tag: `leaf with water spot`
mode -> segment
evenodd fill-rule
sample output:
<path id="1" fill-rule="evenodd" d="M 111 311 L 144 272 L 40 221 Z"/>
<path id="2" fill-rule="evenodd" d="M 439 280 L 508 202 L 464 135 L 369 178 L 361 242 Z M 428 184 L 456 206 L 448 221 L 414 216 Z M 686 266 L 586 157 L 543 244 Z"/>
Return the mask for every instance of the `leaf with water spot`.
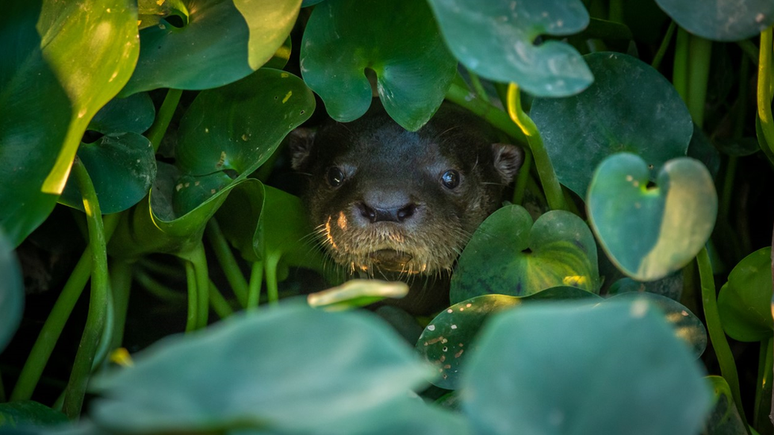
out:
<path id="1" fill-rule="evenodd" d="M 717 213 L 717 197 L 713 181 L 707 169 L 699 161 L 686 157 L 674 159 L 665 163 L 656 179 L 655 186 L 649 187 L 650 173 L 647 163 L 640 157 L 629 153 L 620 153 L 607 158 L 596 169 L 588 191 L 587 202 L 589 220 L 601 246 L 620 270 L 632 278 L 642 282 L 659 279 L 683 267 L 694 258 L 707 241 L 713 229 Z"/>
<path id="2" fill-rule="evenodd" d="M 563 211 L 551 211 L 541 216 L 534 224 L 527 210 L 517 205 L 509 205 L 498 210 L 486 219 L 476 231 L 461 255 L 451 282 L 450 301 L 456 303 L 483 294 L 503 294 L 517 296 L 529 295 L 547 288 L 566 285 L 597 293 L 599 286 L 596 245 L 592 234 L 585 222 L 571 213 Z"/>
<path id="3" fill-rule="evenodd" d="M 747 39 L 757 35 L 774 23 L 774 3 L 767 0 L 704 0 L 700 2 L 677 0 L 656 0 L 657 4 L 684 29 L 691 33 L 704 38 L 716 41 L 735 41 Z"/>
<path id="4" fill-rule="evenodd" d="M 496 294 L 478 296 L 455 304 L 440 313 L 427 325 L 416 344 L 416 350 L 438 369 L 438 377 L 433 380 L 434 385 L 447 389 L 456 389 L 462 372 L 461 368 L 466 358 L 465 353 L 469 354 L 476 349 L 476 338 L 481 328 L 491 315 L 532 301 L 563 300 L 587 298 L 600 299 L 597 295 L 577 288 L 564 286 L 550 288 L 528 296 L 519 297 Z"/>
<path id="5" fill-rule="evenodd" d="M 497 82 L 515 82 L 525 91 L 535 96 L 558 97 L 576 94 L 590 85 L 594 78 L 577 50 L 568 44 L 557 40 L 548 40 L 536 45 L 536 39 L 541 35 L 566 36 L 582 31 L 589 24 L 589 14 L 580 0 L 531 0 L 488 2 L 483 3 L 477 0 L 431 0 L 430 4 L 437 18 L 445 40 L 457 59 L 470 69 L 481 76 Z"/>

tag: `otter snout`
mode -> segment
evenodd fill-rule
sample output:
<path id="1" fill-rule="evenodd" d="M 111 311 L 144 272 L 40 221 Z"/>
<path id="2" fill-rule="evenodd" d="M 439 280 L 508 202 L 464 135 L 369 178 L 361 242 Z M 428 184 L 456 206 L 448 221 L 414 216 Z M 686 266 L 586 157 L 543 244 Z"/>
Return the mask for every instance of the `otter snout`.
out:
<path id="1" fill-rule="evenodd" d="M 373 190 L 363 195 L 362 199 L 354 203 L 354 215 L 362 218 L 364 224 L 372 224 L 380 222 L 386 222 L 403 223 L 409 221 L 414 218 L 418 210 L 417 202 L 409 195 L 401 191 Z"/>

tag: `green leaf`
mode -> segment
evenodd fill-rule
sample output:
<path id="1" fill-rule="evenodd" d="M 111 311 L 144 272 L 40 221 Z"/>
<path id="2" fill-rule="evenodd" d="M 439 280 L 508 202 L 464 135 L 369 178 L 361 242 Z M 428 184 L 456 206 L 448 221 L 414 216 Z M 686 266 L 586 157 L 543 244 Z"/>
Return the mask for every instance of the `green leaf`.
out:
<path id="1" fill-rule="evenodd" d="M 429 0 L 437 19 L 447 44 L 458 59 L 471 70 L 483 77 L 498 82 L 516 82 L 521 89 L 535 96 L 556 97 L 573 95 L 588 87 L 594 78 L 578 52 L 568 44 L 553 39 L 536 46 L 534 41 L 541 35 L 565 36 L 577 33 L 586 28 L 589 22 L 589 15 L 580 0 L 526 0 L 518 2 L 489 2 L 484 4 L 476 0 Z"/>
<path id="2" fill-rule="evenodd" d="M 0 282 L 0 354 L 10 341 L 19 326 L 22 317 L 25 297 L 21 270 L 17 259 L 12 247 L 0 228 L 0 276 L 2 279 Z"/>
<path id="3" fill-rule="evenodd" d="M 707 331 L 700 319 L 681 303 L 662 295 L 644 292 L 627 292 L 609 298 L 610 301 L 631 301 L 644 300 L 652 304 L 657 307 L 663 312 L 665 321 L 673 327 L 675 336 L 685 341 L 689 348 L 697 359 L 701 356 L 706 349 L 707 343 Z"/>
<path id="4" fill-rule="evenodd" d="M 721 317 L 723 328 L 728 335 L 736 340 L 747 342 L 759 341 L 771 337 L 774 329 L 771 311 L 772 290 L 771 247 L 766 247 L 751 253 L 735 266 L 729 275 L 727 283 L 721 288 L 718 298 L 718 310 Z"/>
<path id="5" fill-rule="evenodd" d="M 311 307 L 324 309 L 328 311 L 336 311 L 365 306 L 386 298 L 403 298 L 408 294 L 409 288 L 406 283 L 398 281 L 389 282 L 376 279 L 352 279 L 339 286 L 309 294 L 307 300 Z M 390 311 L 395 310 L 404 314 L 405 311 L 388 305 L 379 308 L 384 308 Z"/>
<path id="6" fill-rule="evenodd" d="M 226 85 L 247 76 L 269 61 L 288 36 L 300 9 L 301 0 L 267 0 L 256 2 L 245 0 L 182 0 L 183 4 L 189 13 L 187 23 L 179 29 L 162 18 L 158 24 L 144 29 L 140 33 L 141 49 L 136 71 L 120 94 L 124 96 L 143 91 L 165 87 L 179 89 L 207 89 Z"/>
<path id="7" fill-rule="evenodd" d="M 314 110 L 314 97 L 299 78 L 283 71 L 268 69 L 262 69 L 242 80 L 221 88 L 201 92 L 189 107 L 181 122 L 176 150 L 176 166 L 159 163 L 157 176 L 148 199 L 130 211 L 117 228 L 109 247 L 113 255 L 130 258 L 150 252 L 178 253 L 199 245 L 206 223 L 224 202 L 232 189 L 237 189 L 241 195 L 250 199 L 249 207 L 257 208 L 253 213 L 261 213 L 264 187 L 260 181 L 246 178 L 269 158 L 289 132 L 307 119 Z M 244 211 L 238 210 L 237 217 Z"/>
<path id="8" fill-rule="evenodd" d="M 124 0 L 107 0 L 58 2 L 48 1 L 13 2 L 7 5 L 0 19 L 0 86 L 0 162 L 0 203 L 4 204 L 0 220 L 13 245 L 17 245 L 47 217 L 64 187 L 78 146 L 89 121 L 99 109 L 113 97 L 127 81 L 134 67 L 138 53 L 136 12 L 132 1 Z"/>
<path id="9" fill-rule="evenodd" d="M 757 35 L 774 23 L 774 3 L 767 0 L 745 0 L 741 2 L 737 0 L 709 0 L 698 2 L 679 0 L 656 0 L 657 4 L 684 29 L 691 33 L 704 38 L 717 41 L 736 41 L 746 39 Z"/>
<path id="10" fill-rule="evenodd" d="M 725 379 L 719 376 L 707 376 L 706 379 L 713 390 L 714 396 L 714 406 L 707 420 L 708 435 L 743 435 L 747 434 L 746 426 L 740 416 L 734 401 L 732 393 L 728 384 Z"/>
<path id="11" fill-rule="evenodd" d="M 530 433 L 557 434 L 659 434 L 664 435 L 698 433 L 710 405 L 710 391 L 702 377 L 702 370 L 684 344 L 677 339 L 658 311 L 643 301 L 629 303 L 609 302 L 591 308 L 588 303 L 542 304 L 527 305 L 498 315 L 482 331 L 477 350 L 468 361 L 462 384 L 465 392 L 463 408 L 478 433 L 497 434 Z"/>
<path id="12" fill-rule="evenodd" d="M 456 303 L 476 296 L 495 293 L 516 296 L 530 295 L 546 288 L 566 285 L 597 293 L 599 286 L 596 245 L 590 230 L 580 218 L 566 211 L 551 211 L 541 216 L 534 224 L 528 212 L 522 206 L 510 205 L 498 210 L 486 219 L 476 231 L 460 257 L 457 268 L 452 278 L 450 293 L 451 302 Z"/>
<path id="13" fill-rule="evenodd" d="M 584 198 L 593 173 L 588 169 L 598 166 L 607 156 L 623 151 L 639 154 L 653 170 L 653 175 L 668 159 L 685 156 L 693 131 L 693 123 L 687 108 L 673 86 L 657 71 L 648 65 L 630 56 L 618 53 L 600 52 L 584 56 L 595 77 L 595 82 L 584 92 L 573 97 L 558 99 L 535 99 L 529 114 L 538 127 L 560 183 Z"/>
<path id="14" fill-rule="evenodd" d="M 364 427 L 357 415 L 368 413 L 375 427 L 389 422 L 391 415 L 384 412 L 404 401 L 421 407 L 421 401 L 408 398 L 408 391 L 423 384 L 430 370 L 417 359 L 389 328 L 364 313 L 328 313 L 297 304 L 288 304 L 252 315 L 236 315 L 204 331 L 188 336 L 171 336 L 135 356 L 135 366 L 96 378 L 93 384 L 104 396 L 92 405 L 92 418 L 98 425 L 111 431 L 183 431 L 187 432 L 220 431 L 235 427 L 264 429 L 274 432 L 312 432 L 326 426 L 336 433 L 348 433 L 347 425 Z"/>
<path id="15" fill-rule="evenodd" d="M 322 99 L 330 116 L 341 122 L 356 120 L 366 112 L 372 102 L 372 89 L 364 70 L 369 69 L 376 73 L 378 94 L 387 112 L 398 124 L 411 131 L 416 131 L 430 119 L 440 105 L 456 73 L 456 62 L 444 45 L 429 7 L 425 3 L 411 0 L 394 0 L 387 2 L 370 2 L 366 4 L 358 0 L 329 0 L 315 6 L 305 30 L 300 54 L 302 75 L 305 81 Z"/>
<path id="16" fill-rule="evenodd" d="M 606 293 L 610 295 L 620 294 L 628 292 L 646 292 L 664 296 L 676 301 L 680 300 L 684 284 L 684 278 L 681 270 L 658 280 L 645 282 L 637 281 L 630 278 L 622 278 L 613 283 Z"/>
<path id="17" fill-rule="evenodd" d="M 156 176 L 156 160 L 152 144 L 147 138 L 137 133 L 130 132 L 106 135 L 94 143 L 82 143 L 77 154 L 84 164 L 94 184 L 102 213 L 110 214 L 126 210 L 146 197 Z M 70 179 L 58 202 L 83 211 L 83 204 L 80 191 L 75 179 Z"/>
<path id="18" fill-rule="evenodd" d="M 90 122 L 87 129 L 104 134 L 132 132 L 140 134 L 148 130 L 154 121 L 155 117 L 155 108 L 151 99 L 147 93 L 139 93 L 126 98 L 115 98 L 101 108 Z"/>
<path id="19" fill-rule="evenodd" d="M 34 401 L 15 401 L 17 402 L 4 403 L 0 404 L 0 428 L 11 429 L 18 427 L 22 429 L 26 427 L 33 426 L 46 426 L 62 425 L 68 422 L 66 415 L 59 411 L 56 411 L 46 406 Z"/>
<path id="20" fill-rule="evenodd" d="M 601 300 L 598 295 L 573 287 L 562 286 L 550 288 L 528 296 L 519 297 L 496 294 L 478 296 L 455 304 L 438 314 L 426 327 L 416 343 L 416 350 L 429 362 L 434 364 L 440 376 L 433 380 L 433 384 L 441 388 L 457 389 L 462 372 L 461 368 L 468 355 L 476 350 L 477 344 L 476 339 L 482 326 L 494 314 L 520 305 L 525 302 L 590 298 Z"/>
<path id="21" fill-rule="evenodd" d="M 713 181 L 708 171 L 700 162 L 686 157 L 674 159 L 665 163 L 658 175 L 654 187 L 648 187 L 650 173 L 647 163 L 638 156 L 628 153 L 620 153 L 607 158 L 596 169 L 588 191 L 587 202 L 589 221 L 602 247 L 618 268 L 627 275 L 639 281 L 647 281 L 659 279 L 681 268 L 693 259 L 708 239 L 713 229 L 717 213 L 717 197 Z"/>

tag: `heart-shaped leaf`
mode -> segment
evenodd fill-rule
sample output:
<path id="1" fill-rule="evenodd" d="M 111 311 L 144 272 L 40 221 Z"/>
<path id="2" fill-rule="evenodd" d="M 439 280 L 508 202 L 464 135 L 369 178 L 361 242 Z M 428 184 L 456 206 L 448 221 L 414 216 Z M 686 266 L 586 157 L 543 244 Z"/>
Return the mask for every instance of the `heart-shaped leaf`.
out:
<path id="1" fill-rule="evenodd" d="M 727 283 L 721 288 L 718 298 L 718 310 L 721 317 L 723 328 L 728 335 L 736 340 L 747 342 L 759 341 L 771 337 L 774 329 L 771 308 L 772 292 L 771 247 L 766 247 L 750 254 L 734 267 L 729 275 Z"/>
<path id="2" fill-rule="evenodd" d="M 718 41 L 736 41 L 745 39 L 755 36 L 774 23 L 774 3 L 766 0 L 709 0 L 698 2 L 675 0 L 656 0 L 657 4 L 684 29 L 691 33 L 707 39 Z"/>
<path id="3" fill-rule="evenodd" d="M 602 299 L 595 294 L 573 287 L 562 286 L 550 288 L 531 295 L 521 297 L 493 294 L 478 296 L 455 304 L 438 314 L 425 328 L 416 344 L 416 349 L 429 362 L 436 366 L 439 376 L 433 380 L 433 384 L 441 388 L 456 389 L 462 372 L 460 368 L 466 359 L 463 355 L 473 353 L 477 346 L 476 338 L 481 328 L 491 315 L 531 301 L 564 300 L 586 298 Z"/>
<path id="4" fill-rule="evenodd" d="M 644 300 L 654 305 L 663 311 L 666 322 L 674 328 L 675 336 L 685 341 L 697 359 L 702 355 L 706 348 L 707 344 L 707 331 L 700 319 L 681 303 L 662 295 L 644 292 L 627 292 L 609 298 L 610 301 Z"/>
<path id="5" fill-rule="evenodd" d="M 587 27 L 590 17 L 580 0 L 525 0 L 517 2 L 489 2 L 484 4 L 476 0 L 429 0 L 447 43 L 457 58 L 470 69 L 483 77 L 499 82 L 515 82 L 525 91 L 535 96 L 556 97 L 576 94 L 590 85 L 594 78 L 578 52 L 568 44 L 552 40 L 535 46 L 535 39 L 544 34 L 562 36 L 577 33 Z"/>
<path id="6" fill-rule="evenodd" d="M 528 433 L 628 434 L 633 435 L 655 434 L 674 435 L 699 432 L 705 416 L 711 405 L 710 391 L 702 376 L 702 370 L 684 344 L 678 340 L 659 312 L 644 301 L 608 302 L 593 307 L 589 303 L 527 304 L 499 315 L 486 325 L 479 338 L 477 351 L 468 360 L 462 382 L 464 412 L 471 419 L 476 433 L 499 434 Z"/>
<path id="7" fill-rule="evenodd" d="M 148 200 L 142 202 L 130 212 L 118 227 L 110 243 L 111 252 L 118 256 L 133 257 L 149 252 L 179 252 L 199 243 L 205 225 L 223 203 L 232 189 L 245 190 L 244 197 L 251 199 L 246 204 L 260 212 L 263 203 L 264 187 L 260 181 L 246 178 L 270 157 L 287 133 L 309 118 L 314 109 L 314 97 L 299 78 L 283 71 L 268 69 L 261 69 L 245 79 L 222 88 L 201 92 L 191 104 L 181 122 L 176 150 L 177 166 L 159 163 L 157 176 Z"/>
<path id="8" fill-rule="evenodd" d="M 115 98 L 99 110 L 89 123 L 87 130 L 98 132 L 104 134 L 132 132 L 140 134 L 149 129 L 155 118 L 155 108 L 151 99 L 147 93 L 138 93 L 126 98 Z"/>
<path id="9" fill-rule="evenodd" d="M 120 370 L 96 379 L 94 385 L 105 397 L 92 404 L 92 418 L 100 426 L 110 431 L 151 432 L 178 431 L 194 432 L 227 430 L 236 426 L 284 433 L 317 431 L 322 427 L 331 428 L 334 433 L 353 433 L 349 430 L 336 431 L 363 413 L 374 419 L 382 411 L 376 420 L 386 424 L 392 415 L 387 411 L 402 400 L 409 401 L 416 407 L 422 403 L 408 397 L 408 391 L 423 384 L 430 372 L 386 325 L 362 313 L 328 313 L 298 304 L 288 304 L 252 315 L 238 315 L 193 336 L 169 337 L 134 357 L 134 367 Z M 411 421 L 421 417 L 415 413 Z"/>
<path id="10" fill-rule="evenodd" d="M 328 113 L 335 119 L 342 122 L 352 121 L 365 114 L 372 101 L 372 89 L 364 70 L 369 69 L 376 73 L 378 95 L 388 114 L 399 124 L 408 130 L 415 131 L 427 122 L 439 107 L 456 73 L 456 62 L 444 45 L 427 3 L 410 0 L 394 0 L 387 2 L 371 2 L 366 5 L 361 0 L 328 0 L 316 6 L 305 30 L 301 50 L 301 69 L 304 80 L 323 99 Z"/>
<path id="11" fill-rule="evenodd" d="M 590 185 L 587 200 L 589 221 L 603 249 L 622 272 L 639 281 L 647 281 L 659 279 L 681 268 L 694 258 L 707 241 L 713 229 L 717 213 L 717 197 L 713 181 L 708 171 L 700 162 L 687 157 L 674 159 L 666 162 L 660 171 L 653 187 L 649 187 L 650 173 L 647 163 L 638 156 L 628 153 L 620 153 L 607 158 L 597 167 Z"/>
<path id="12" fill-rule="evenodd" d="M 165 87 L 179 89 L 209 89 L 229 84 L 249 75 L 267 62 L 288 37 L 300 9 L 301 0 L 267 0 L 256 2 L 245 0 L 182 0 L 188 15 L 183 27 L 174 27 L 169 20 L 161 19 L 157 25 L 145 28 L 140 32 L 141 48 L 137 68 L 120 95 L 125 96 L 138 92 Z"/>
<path id="13" fill-rule="evenodd" d="M 131 75 L 138 53 L 136 10 L 129 0 L 96 0 L 84 8 L 80 2 L 47 1 L 9 2 L 0 19 L 0 54 L 3 60 L 0 64 L 0 184 L 0 223 L 15 247 L 47 217 L 64 187 L 79 143 L 89 121 L 99 109 L 119 91 Z"/>
<path id="14" fill-rule="evenodd" d="M 22 318 L 25 296 L 21 271 L 18 261 L 11 246 L 0 228 L 0 277 L 3 277 L 0 283 L 0 353 L 10 341 L 17 329 Z"/>
<path id="15" fill-rule="evenodd" d="M 558 99 L 535 99 L 529 114 L 538 127 L 560 182 L 582 197 L 586 195 L 592 174 L 590 170 L 611 154 L 623 151 L 639 154 L 656 171 L 669 159 L 685 156 L 693 131 L 692 119 L 684 103 L 672 85 L 657 70 L 626 54 L 601 52 L 589 54 L 585 58 L 595 77 L 594 83 L 585 91 L 573 97 Z"/>
<path id="16" fill-rule="evenodd" d="M 520 206 L 510 205 L 498 210 L 486 219 L 476 231 L 461 255 L 451 283 L 450 299 L 453 304 L 484 294 L 503 294 L 515 296 L 529 295 L 550 287 L 571 286 L 597 293 L 599 286 L 596 245 L 590 230 L 582 220 L 571 213 L 563 211 L 551 211 L 541 216 L 534 224 L 527 210 Z"/>

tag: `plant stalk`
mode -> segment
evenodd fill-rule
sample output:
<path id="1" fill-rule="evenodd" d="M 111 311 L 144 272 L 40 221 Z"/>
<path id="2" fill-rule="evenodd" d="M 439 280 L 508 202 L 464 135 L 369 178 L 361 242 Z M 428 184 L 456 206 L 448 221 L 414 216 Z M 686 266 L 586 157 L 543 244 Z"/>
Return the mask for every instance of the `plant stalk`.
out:
<path id="1" fill-rule="evenodd" d="M 227 241 L 224 236 L 216 219 L 213 217 L 207 224 L 205 233 L 215 254 L 218 263 L 221 267 L 232 290 L 242 307 L 246 307 L 248 296 L 248 284 L 238 265 L 235 257 Z"/>
<path id="2" fill-rule="evenodd" d="M 73 165 L 73 173 L 83 197 L 83 203 L 87 218 L 89 234 L 89 245 L 91 249 L 92 263 L 90 302 L 86 323 L 65 393 L 63 405 L 63 411 L 69 418 L 74 419 L 80 414 L 96 351 L 104 328 L 107 311 L 108 293 L 110 289 L 106 248 L 106 239 L 103 220 L 94 186 L 85 167 L 77 156 Z"/>
<path id="3" fill-rule="evenodd" d="M 167 129 L 177 108 L 180 98 L 182 94 L 182 90 L 176 89 L 168 89 L 167 93 L 163 102 L 152 125 L 145 136 L 151 141 L 154 151 L 157 152 L 159 148 L 161 141 L 166 133 Z"/>
<path id="4" fill-rule="evenodd" d="M 246 307 L 249 310 L 255 309 L 259 306 L 261 288 L 263 279 L 264 261 L 257 261 L 252 264 L 248 295 Z"/>
<path id="5" fill-rule="evenodd" d="M 512 122 L 507 114 L 493 105 L 478 98 L 475 93 L 472 93 L 467 89 L 453 83 L 446 94 L 446 99 L 469 110 L 484 119 L 491 125 L 505 133 L 522 144 L 527 144 L 527 138 L 519 127 Z"/>
<path id="6" fill-rule="evenodd" d="M 508 111 L 512 121 L 518 125 L 524 134 L 532 152 L 536 168 L 550 208 L 554 210 L 567 210 L 562 190 L 555 173 L 548 153 L 544 146 L 541 136 L 536 126 L 529 116 L 522 110 L 518 85 L 511 83 L 508 89 Z"/>
<path id="7" fill-rule="evenodd" d="M 767 147 L 766 152 L 767 157 L 774 155 L 774 120 L 772 119 L 771 98 L 771 69 L 772 47 L 772 27 L 770 27 L 760 34 L 760 44 L 758 70 L 757 95 L 757 100 L 758 116 L 760 123 L 760 127 L 765 139 L 764 143 L 759 142 L 762 147 Z"/>

